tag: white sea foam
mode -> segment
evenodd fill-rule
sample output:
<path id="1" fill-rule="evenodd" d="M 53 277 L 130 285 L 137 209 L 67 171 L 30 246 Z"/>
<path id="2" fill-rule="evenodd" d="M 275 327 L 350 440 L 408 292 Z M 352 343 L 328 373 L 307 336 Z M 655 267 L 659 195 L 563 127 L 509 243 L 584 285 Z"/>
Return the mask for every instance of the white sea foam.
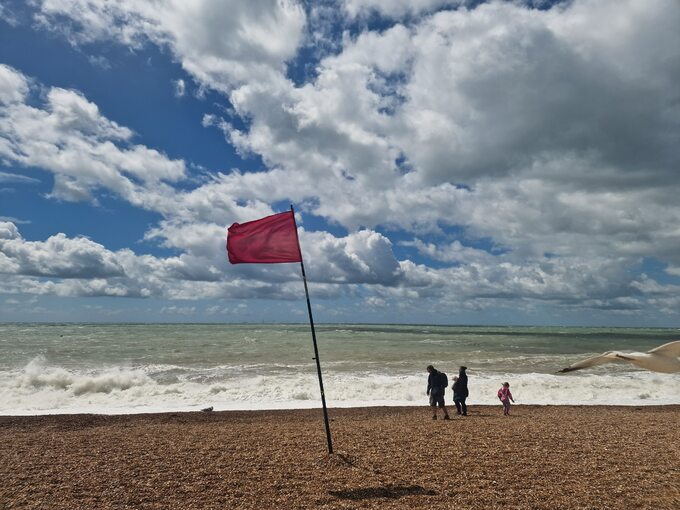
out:
<path id="1" fill-rule="evenodd" d="M 110 393 L 115 390 L 126 390 L 135 386 L 141 386 L 152 381 L 143 370 L 128 370 L 114 367 L 97 372 L 76 374 L 60 367 L 52 367 L 46 366 L 45 358 L 40 356 L 33 359 L 25 368 L 17 380 L 19 386 L 25 388 L 52 388 L 58 390 L 67 390 L 72 392 L 75 397 L 90 393 Z"/>
<path id="2" fill-rule="evenodd" d="M 242 409 L 308 408 L 319 406 L 319 387 L 315 371 L 306 368 L 278 366 L 271 374 L 264 371 L 255 375 L 238 367 L 226 366 L 195 368 L 158 364 L 130 367 L 70 368 L 51 365 L 42 357 L 37 357 L 20 370 L 0 371 L 0 415 L 90 412 L 115 414 L 123 413 L 194 410 L 211 405 L 217 410 Z M 657 374 L 639 370 L 559 375 L 540 373 L 517 374 L 469 370 L 470 390 L 469 405 L 497 404 L 496 393 L 502 382 L 508 380 L 518 404 L 589 405 L 632 405 L 679 404 L 680 375 Z M 400 405 L 427 405 L 425 373 L 398 374 L 357 371 L 335 371 L 331 369 L 324 373 L 325 393 L 329 407 Z M 446 398 L 451 401 L 450 389 Z"/>
<path id="3" fill-rule="evenodd" d="M 216 409 L 261 409 L 319 407 L 319 389 L 314 363 L 310 360 L 309 329 L 305 326 L 277 325 L 261 326 L 229 325 L 40 325 L 24 326 L 8 325 L 0 327 L 0 414 L 36 414 L 56 412 L 88 412 L 121 413 L 201 409 L 212 405 Z M 557 376 L 555 371 L 578 360 L 611 348 L 646 350 L 670 338 L 677 338 L 677 331 L 576 329 L 564 332 L 553 329 L 341 325 L 320 331 L 326 397 L 330 407 L 381 405 L 426 405 L 424 367 L 431 362 L 450 373 L 461 363 L 470 367 L 470 404 L 496 404 L 496 389 L 507 379 L 518 402 L 540 404 L 679 404 L 680 376 L 648 373 L 626 364 L 601 366 L 596 369 Z"/>

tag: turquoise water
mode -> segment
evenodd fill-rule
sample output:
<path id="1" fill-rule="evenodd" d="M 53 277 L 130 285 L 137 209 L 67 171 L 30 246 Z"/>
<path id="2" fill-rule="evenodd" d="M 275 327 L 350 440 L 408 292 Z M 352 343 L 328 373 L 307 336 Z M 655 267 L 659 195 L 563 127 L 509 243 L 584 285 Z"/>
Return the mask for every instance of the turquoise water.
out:
<path id="1" fill-rule="evenodd" d="M 319 393 L 309 325 L 83 324 L 0 324 L 0 414 L 89 411 L 94 412 L 131 412 L 192 409 L 209 405 L 225 409 L 240 409 L 317 406 Z M 472 403 L 495 403 L 495 391 L 503 380 L 510 380 L 517 400 L 524 403 L 587 404 L 605 403 L 633 405 L 659 403 L 679 403 L 680 376 L 646 372 L 628 364 L 612 364 L 565 375 L 556 375 L 557 370 L 587 356 L 610 350 L 645 351 L 680 337 L 679 329 L 494 327 L 413 325 L 321 325 L 316 328 L 329 406 L 423 404 L 425 366 L 431 363 L 453 376 L 461 363 L 469 367 Z"/>

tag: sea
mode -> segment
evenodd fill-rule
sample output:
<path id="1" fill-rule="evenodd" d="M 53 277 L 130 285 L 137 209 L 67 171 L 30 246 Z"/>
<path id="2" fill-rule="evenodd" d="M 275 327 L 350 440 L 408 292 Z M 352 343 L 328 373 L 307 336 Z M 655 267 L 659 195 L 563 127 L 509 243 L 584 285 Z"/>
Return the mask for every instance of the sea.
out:
<path id="1" fill-rule="evenodd" d="M 320 392 L 310 324 L 33 324 L 0 323 L 0 415 L 28 415 L 62 413 L 92 413 L 119 414 L 173 411 L 193 411 L 211 407 L 216 410 L 320 408 Z M 327 407 L 426 405 L 427 364 L 448 374 L 450 383 L 461 365 L 468 366 L 470 406 L 497 404 L 496 391 L 507 380 L 518 404 L 581 405 L 641 405 L 680 404 L 680 374 L 651 373 L 626 363 L 614 363 L 566 374 L 556 372 L 578 360 L 610 350 L 643 352 L 680 337 L 680 329 L 456 326 L 434 325 L 323 324 L 315 325 Z M 450 389 L 445 399 L 451 401 Z"/>

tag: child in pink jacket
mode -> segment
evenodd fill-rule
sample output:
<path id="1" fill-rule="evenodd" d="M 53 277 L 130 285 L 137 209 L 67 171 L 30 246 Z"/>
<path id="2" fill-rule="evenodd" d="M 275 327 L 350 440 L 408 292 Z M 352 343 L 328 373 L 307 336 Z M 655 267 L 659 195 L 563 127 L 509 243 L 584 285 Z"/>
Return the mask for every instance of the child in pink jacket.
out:
<path id="1" fill-rule="evenodd" d="M 498 391 L 497 395 L 499 399 L 503 405 L 503 414 L 507 416 L 510 414 L 510 409 L 511 405 L 510 402 L 511 400 L 514 404 L 514 400 L 510 391 L 509 386 L 510 386 L 508 382 L 504 382 L 501 387 Z"/>

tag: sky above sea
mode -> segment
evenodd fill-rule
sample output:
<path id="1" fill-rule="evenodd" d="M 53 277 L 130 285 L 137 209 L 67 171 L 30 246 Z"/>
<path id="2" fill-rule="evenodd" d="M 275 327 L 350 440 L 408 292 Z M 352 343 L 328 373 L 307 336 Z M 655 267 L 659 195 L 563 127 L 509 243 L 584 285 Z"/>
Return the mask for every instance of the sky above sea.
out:
<path id="1" fill-rule="evenodd" d="M 680 3 L 676 0 L 469 1 L 463 0 L 212 1 L 154 0 L 0 0 L 0 322 L 304 322 L 308 318 L 299 264 L 230 266 L 225 251 L 226 227 L 294 208 L 316 322 L 503 324 L 668 327 L 680 326 L 680 69 Z"/>

